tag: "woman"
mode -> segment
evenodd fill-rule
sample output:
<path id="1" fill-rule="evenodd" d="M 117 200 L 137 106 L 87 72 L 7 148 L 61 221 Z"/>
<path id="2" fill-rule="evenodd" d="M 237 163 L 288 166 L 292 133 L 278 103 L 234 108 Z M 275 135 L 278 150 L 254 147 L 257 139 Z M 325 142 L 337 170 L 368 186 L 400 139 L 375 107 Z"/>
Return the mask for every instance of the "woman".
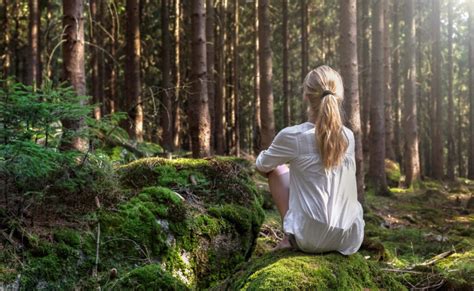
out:
<path id="1" fill-rule="evenodd" d="M 364 234 L 363 210 L 357 199 L 356 170 L 354 145 L 355 143 L 352 131 L 343 125 L 341 110 L 343 98 L 343 86 L 341 76 L 329 66 L 321 66 L 308 73 L 304 81 L 304 97 L 309 103 L 308 113 L 309 121 L 304 123 L 286 128 L 279 132 L 268 149 L 261 152 L 256 161 L 258 171 L 267 175 L 272 196 L 282 218 L 285 236 L 276 249 L 294 247 L 306 252 L 316 253 L 334 251 L 347 255 L 355 253 L 361 246 Z M 289 168 L 284 164 L 289 163 Z"/>

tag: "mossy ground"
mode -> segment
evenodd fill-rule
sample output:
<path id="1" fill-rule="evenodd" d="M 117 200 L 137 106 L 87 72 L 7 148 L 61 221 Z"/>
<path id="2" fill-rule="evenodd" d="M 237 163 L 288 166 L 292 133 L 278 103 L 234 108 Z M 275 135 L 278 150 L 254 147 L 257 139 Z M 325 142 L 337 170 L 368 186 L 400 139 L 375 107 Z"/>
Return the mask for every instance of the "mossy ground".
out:
<path id="1" fill-rule="evenodd" d="M 282 237 L 280 216 L 272 205 L 265 180 L 253 172 L 251 164 L 243 160 L 228 158 L 218 158 L 205 160 L 146 158 L 118 168 L 122 192 L 121 202 L 81 216 L 76 224 L 58 225 L 39 231 L 29 229 L 17 221 L 9 220 L 6 214 L 0 212 L 3 236 L 11 239 L 1 240 L 0 269 L 0 282 L 19 285 L 22 289 L 90 289 L 100 287 L 107 289 L 169 289 L 173 290 L 214 288 L 219 289 L 337 289 L 341 290 L 374 289 L 398 290 L 416 288 L 473 289 L 473 268 L 474 218 L 469 204 L 474 186 L 474 181 L 460 179 L 454 183 L 425 180 L 418 189 L 391 188 L 392 195 L 388 197 L 374 196 L 372 191 L 367 191 L 365 211 L 366 239 L 359 253 L 348 257 L 335 253 L 315 255 L 291 251 L 271 251 Z M 98 265 L 95 263 L 98 225 L 101 229 Z"/>
<path id="2" fill-rule="evenodd" d="M 282 237 L 280 217 L 274 208 L 266 210 L 266 217 L 259 236 L 256 250 L 250 262 L 240 267 L 240 272 L 219 286 L 223 289 L 286 289 L 333 289 L 344 290 L 377 289 L 396 290 L 418 288 L 472 289 L 474 280 L 474 246 L 474 216 L 466 206 L 474 187 L 474 181 L 460 179 L 452 183 L 442 183 L 438 181 L 425 180 L 419 190 L 391 188 L 391 197 L 374 196 L 372 191 L 367 191 L 365 218 L 366 224 L 364 244 L 358 254 L 347 257 L 334 253 L 321 255 L 313 255 L 289 251 L 270 252 Z M 433 259 L 440 254 L 447 257 Z"/>
<path id="3" fill-rule="evenodd" d="M 82 288 L 87 289 L 100 287 L 125 289 L 134 288 L 145 290 L 162 289 L 205 288 L 229 276 L 235 267 L 251 255 L 255 246 L 255 240 L 264 217 L 261 197 L 251 177 L 252 171 L 248 161 L 232 158 L 218 158 L 203 160 L 184 159 L 168 160 L 157 158 L 147 158 L 130 163 L 117 169 L 123 191 L 122 202 L 89 213 L 79 218 L 74 227 L 59 225 L 44 228 L 38 233 L 24 231 L 29 237 L 23 237 L 25 244 L 16 249 L 13 244 L 3 244 L 0 265 L 0 282 L 11 283 L 20 275 L 19 283 L 22 289 L 69 289 Z M 100 232 L 98 265 L 96 259 L 97 236 L 100 224 Z M 13 240 L 18 242 L 21 236 Z"/>

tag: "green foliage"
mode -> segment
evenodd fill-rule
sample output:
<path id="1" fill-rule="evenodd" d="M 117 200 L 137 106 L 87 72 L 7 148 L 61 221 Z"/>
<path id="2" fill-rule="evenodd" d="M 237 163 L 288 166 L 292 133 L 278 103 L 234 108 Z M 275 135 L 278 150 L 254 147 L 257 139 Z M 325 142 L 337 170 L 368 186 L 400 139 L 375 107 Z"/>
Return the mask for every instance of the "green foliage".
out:
<path id="1" fill-rule="evenodd" d="M 6 182 L 4 194 L 5 200 L 19 203 L 20 210 L 28 200 L 60 199 L 64 201 L 78 196 L 90 201 L 94 196 L 105 197 L 112 197 L 118 192 L 116 178 L 110 161 L 106 155 L 100 153 L 89 152 L 85 154 L 72 151 L 59 151 L 59 145 L 62 140 L 78 136 L 84 137 L 92 141 L 97 140 L 100 136 L 94 135 L 102 129 L 113 126 L 120 120 L 120 116 L 106 118 L 101 122 L 93 121 L 89 116 L 92 106 L 84 106 L 84 102 L 88 97 L 78 96 L 72 88 L 61 86 L 53 86 L 51 81 L 45 80 L 42 87 L 38 89 L 8 80 L 3 82 L 0 91 L 0 119 L 2 123 L 0 130 L 0 175 Z M 61 126 L 61 120 L 76 120 L 85 119 L 90 125 L 80 131 L 67 129 Z M 13 207 L 7 202 L 7 207 Z"/>

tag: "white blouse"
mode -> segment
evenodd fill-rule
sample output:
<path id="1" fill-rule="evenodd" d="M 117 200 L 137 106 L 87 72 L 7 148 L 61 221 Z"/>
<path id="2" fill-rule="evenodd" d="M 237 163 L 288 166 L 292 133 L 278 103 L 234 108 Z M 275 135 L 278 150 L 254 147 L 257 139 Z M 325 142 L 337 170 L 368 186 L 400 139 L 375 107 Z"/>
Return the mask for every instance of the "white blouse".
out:
<path id="1" fill-rule="evenodd" d="M 289 197 L 289 209 L 284 218 L 283 227 L 285 233 L 294 235 L 297 245 L 302 251 L 315 253 L 331 251 L 338 251 L 345 255 L 354 254 L 360 247 L 363 240 L 365 223 L 363 219 L 363 212 L 361 204 L 357 201 L 357 192 L 354 135 L 349 128 L 343 126 L 343 130 L 349 142 L 342 164 L 326 172 L 323 163 L 316 141 L 314 124 L 307 122 L 302 124 L 285 128 L 279 132 L 268 149 L 261 152 L 256 161 L 256 166 L 259 171 L 266 173 L 285 163 L 289 163 L 290 174 Z"/>

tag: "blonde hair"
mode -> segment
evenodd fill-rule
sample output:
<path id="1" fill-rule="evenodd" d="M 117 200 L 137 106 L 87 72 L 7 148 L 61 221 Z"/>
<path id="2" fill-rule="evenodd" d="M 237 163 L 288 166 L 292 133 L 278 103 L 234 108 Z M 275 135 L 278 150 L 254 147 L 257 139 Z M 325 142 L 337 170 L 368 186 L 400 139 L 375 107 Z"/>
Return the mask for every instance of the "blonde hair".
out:
<path id="1" fill-rule="evenodd" d="M 327 170 L 337 166 L 342 162 L 346 150 L 348 146 L 348 140 L 344 137 L 343 130 L 343 116 L 341 107 L 343 100 L 343 86 L 342 79 L 338 72 L 328 66 L 324 65 L 310 71 L 305 78 L 303 86 L 305 96 L 309 102 L 310 108 L 309 115 L 315 119 L 315 132 L 316 138 L 322 158 L 324 167 Z"/>

